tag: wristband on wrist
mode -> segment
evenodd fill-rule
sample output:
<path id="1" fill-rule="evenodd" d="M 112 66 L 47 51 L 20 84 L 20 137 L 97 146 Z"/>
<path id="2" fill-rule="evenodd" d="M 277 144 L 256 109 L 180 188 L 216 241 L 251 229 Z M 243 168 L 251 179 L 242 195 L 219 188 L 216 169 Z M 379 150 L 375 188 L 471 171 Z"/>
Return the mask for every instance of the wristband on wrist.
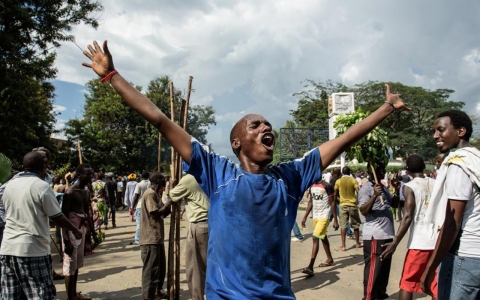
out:
<path id="1" fill-rule="evenodd" d="M 104 77 L 101 80 L 102 83 L 106 82 L 107 80 L 110 81 L 111 81 L 111 79 L 114 75 L 118 73 L 118 71 L 114 70 L 113 70 Z"/>
<path id="2" fill-rule="evenodd" d="M 393 112 L 391 113 L 396 113 L 396 110 L 393 104 L 388 101 L 383 102 L 386 103 L 390 105 L 393 109 Z"/>

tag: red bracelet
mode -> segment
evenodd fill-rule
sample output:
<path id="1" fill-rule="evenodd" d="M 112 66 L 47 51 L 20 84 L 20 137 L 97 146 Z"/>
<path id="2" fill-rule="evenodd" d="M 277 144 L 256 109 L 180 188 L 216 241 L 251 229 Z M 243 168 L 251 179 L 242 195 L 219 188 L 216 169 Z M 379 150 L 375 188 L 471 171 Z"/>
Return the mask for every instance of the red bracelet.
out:
<path id="1" fill-rule="evenodd" d="M 114 70 L 112 71 L 104 77 L 101 80 L 102 83 L 106 82 L 107 80 L 111 80 L 111 79 L 114 75 L 118 73 L 118 71 Z"/>

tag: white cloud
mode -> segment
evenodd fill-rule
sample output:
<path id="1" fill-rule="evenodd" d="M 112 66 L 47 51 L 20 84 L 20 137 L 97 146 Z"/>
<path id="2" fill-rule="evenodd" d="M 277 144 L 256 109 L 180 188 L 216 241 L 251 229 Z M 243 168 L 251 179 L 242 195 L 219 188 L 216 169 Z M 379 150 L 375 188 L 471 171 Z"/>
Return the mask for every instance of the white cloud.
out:
<path id="1" fill-rule="evenodd" d="M 65 106 L 57 105 L 53 105 L 53 111 L 59 113 L 65 111 L 67 108 Z"/>
<path id="2" fill-rule="evenodd" d="M 169 74 L 178 88 L 185 92 L 190 74 L 194 77 L 191 104 L 213 105 L 216 113 L 219 131 L 212 130 L 218 138 L 213 145 L 215 149 L 221 149 L 215 144 L 225 140 L 223 148 L 228 148 L 228 134 L 231 127 L 243 114 L 254 112 L 265 115 L 275 127 L 281 127 L 290 116 L 290 110 L 296 108 L 296 101 L 291 95 L 302 90 L 302 81 L 306 79 L 341 81 L 348 85 L 370 80 L 397 81 L 409 85 L 420 85 L 426 88 L 451 88 L 456 90 L 454 97 L 467 103 L 466 108 L 475 109 L 480 86 L 476 85 L 480 71 L 480 38 L 475 29 L 480 27 L 480 5 L 472 2 L 460 3 L 443 0 L 436 5 L 414 1 L 346 1 L 342 2 L 269 0 L 217 1 L 213 0 L 160 2 L 151 0 L 141 2 L 104 0 L 105 11 L 100 16 L 100 26 L 97 31 L 79 24 L 73 31 L 78 45 L 84 47 L 92 41 L 108 39 L 116 68 L 129 80 L 146 88 L 148 81 L 159 75 Z M 88 61 L 72 43 L 65 43 L 57 54 L 58 79 L 81 84 L 96 76 L 92 71 L 81 66 L 81 61 Z M 215 137 L 209 134 L 209 140 Z"/>

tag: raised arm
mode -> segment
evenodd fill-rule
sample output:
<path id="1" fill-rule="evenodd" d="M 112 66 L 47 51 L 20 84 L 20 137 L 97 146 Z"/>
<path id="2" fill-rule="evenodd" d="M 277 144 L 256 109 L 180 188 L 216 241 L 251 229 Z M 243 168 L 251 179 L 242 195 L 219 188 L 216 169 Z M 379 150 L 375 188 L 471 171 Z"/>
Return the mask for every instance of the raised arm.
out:
<path id="1" fill-rule="evenodd" d="M 392 94 L 390 91 L 390 87 L 386 84 L 386 102 L 382 105 L 374 112 L 365 119 L 351 127 L 342 135 L 319 146 L 321 157 L 321 169 L 323 170 L 329 166 L 336 158 L 350 146 L 354 144 L 364 137 L 384 120 L 394 109 L 398 112 L 404 110 L 411 110 L 402 100 L 399 94 Z"/>
<path id="2" fill-rule="evenodd" d="M 136 111 L 159 131 L 187 163 L 190 163 L 191 154 L 192 150 L 191 145 L 191 137 L 187 132 L 175 123 L 170 120 L 166 115 L 145 96 L 136 89 L 119 74 L 117 73 L 110 78 L 110 83 L 129 106 Z M 82 63 L 83 66 L 91 68 L 101 77 L 104 78 L 115 70 L 112 57 L 107 46 L 107 41 L 104 41 L 102 50 L 96 41 L 93 42 L 94 47 L 88 44 L 88 51 L 84 50 L 83 53 L 91 60 L 90 64 L 86 63 Z"/>

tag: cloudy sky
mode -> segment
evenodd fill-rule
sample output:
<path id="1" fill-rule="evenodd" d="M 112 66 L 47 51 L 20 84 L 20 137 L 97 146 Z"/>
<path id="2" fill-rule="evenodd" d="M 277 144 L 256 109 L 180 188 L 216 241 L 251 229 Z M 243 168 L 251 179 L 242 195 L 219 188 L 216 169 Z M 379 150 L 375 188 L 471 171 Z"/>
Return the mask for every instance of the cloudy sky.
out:
<path id="1" fill-rule="evenodd" d="M 456 90 L 452 100 L 465 101 L 467 112 L 476 114 L 480 109 L 480 1 L 369 1 L 286 1 L 282 0 L 202 1 L 185 0 L 181 1 L 145 1 L 103 0 L 104 11 L 97 14 L 101 26 L 96 30 L 83 25 L 76 26 L 72 32 L 76 37 L 76 43 L 83 48 L 94 40 L 108 40 L 116 69 L 128 80 L 144 87 L 156 76 L 170 75 L 176 87 L 186 91 L 189 75 L 194 76 L 191 104 L 212 105 L 216 113 L 217 126 L 212 127 L 207 138 L 218 154 L 231 155 L 228 134 L 233 125 L 242 115 L 253 112 L 262 114 L 278 129 L 290 118 L 289 111 L 296 108 L 296 101 L 291 94 L 301 91 L 305 79 L 320 81 L 331 79 L 349 85 L 369 80 L 396 81 L 429 89 L 448 88 Z M 56 89 L 56 110 L 61 112 L 56 124 L 60 129 L 68 118 L 82 117 L 85 82 L 95 77 L 93 71 L 80 65 L 86 59 L 74 43 L 65 43 L 57 52 L 58 77 L 54 82 Z"/>

